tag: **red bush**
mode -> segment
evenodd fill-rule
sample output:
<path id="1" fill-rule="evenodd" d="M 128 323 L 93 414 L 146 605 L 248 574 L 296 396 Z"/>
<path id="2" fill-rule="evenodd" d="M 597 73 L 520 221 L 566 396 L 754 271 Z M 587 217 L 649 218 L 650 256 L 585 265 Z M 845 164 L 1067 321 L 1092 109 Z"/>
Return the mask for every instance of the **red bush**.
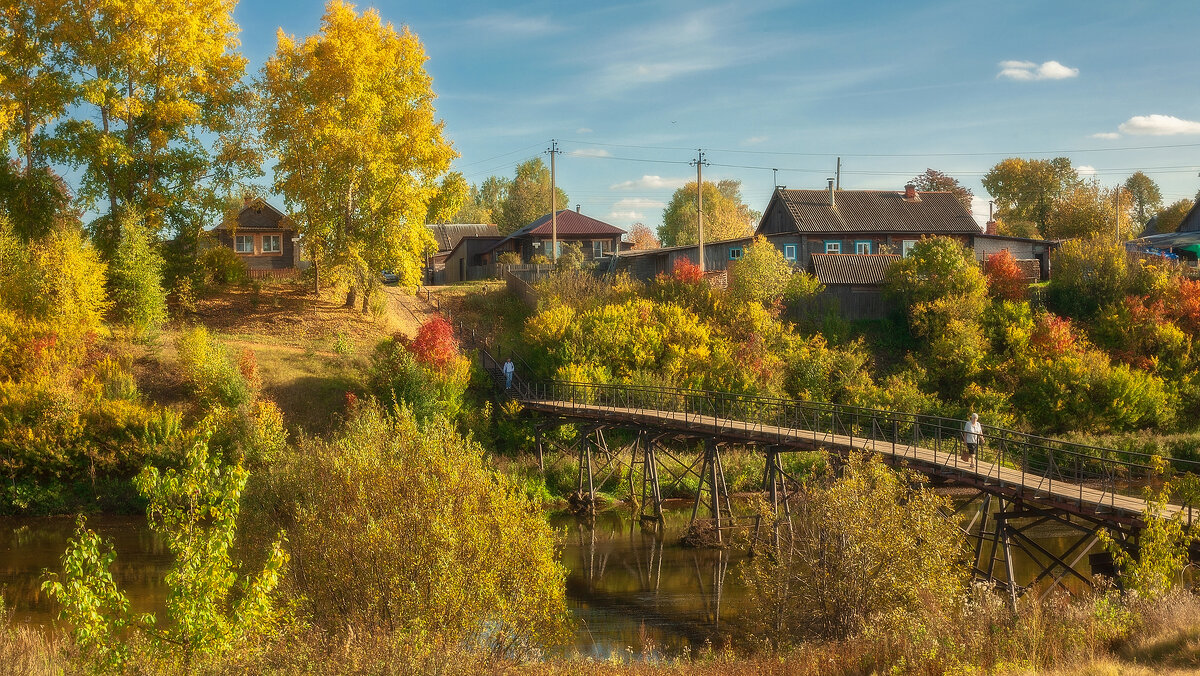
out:
<path id="1" fill-rule="evenodd" d="M 1078 344 L 1070 320 L 1046 312 L 1037 318 L 1031 338 L 1031 344 L 1049 355 L 1061 355 L 1074 350 Z"/>
<path id="2" fill-rule="evenodd" d="M 1025 299 L 1028 291 L 1028 285 L 1012 254 L 1007 249 L 987 257 L 984 267 L 989 293 L 994 297 L 1006 300 L 1012 300 L 1016 301 Z"/>
<path id="3" fill-rule="evenodd" d="M 436 317 L 421 326 L 411 348 L 414 357 L 420 362 L 439 370 L 445 370 L 459 354 L 459 343 L 453 334 L 453 330 L 449 322 L 441 317 Z"/>
<path id="4" fill-rule="evenodd" d="M 243 349 L 239 357 L 238 364 L 239 371 L 252 391 L 257 392 L 261 389 L 262 382 L 255 353 L 249 349 Z"/>
<path id="5" fill-rule="evenodd" d="M 1180 276 L 1173 294 L 1172 303 L 1172 314 L 1181 329 L 1193 336 L 1200 336 L 1200 280 L 1191 280 Z"/>
<path id="6" fill-rule="evenodd" d="M 673 276 L 677 281 L 690 284 L 699 283 L 703 278 L 703 273 L 698 264 L 692 263 L 688 258 L 681 258 L 676 261 L 673 271 Z"/>

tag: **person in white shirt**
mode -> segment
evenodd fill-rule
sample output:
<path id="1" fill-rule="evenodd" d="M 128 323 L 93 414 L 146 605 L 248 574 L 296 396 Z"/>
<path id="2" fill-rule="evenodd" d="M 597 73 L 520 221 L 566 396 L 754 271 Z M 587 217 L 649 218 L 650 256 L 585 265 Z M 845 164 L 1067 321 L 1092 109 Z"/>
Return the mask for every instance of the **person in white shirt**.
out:
<path id="1" fill-rule="evenodd" d="M 502 366 L 502 371 L 505 377 L 505 389 L 511 389 L 513 376 L 515 371 L 515 367 L 510 356 Z"/>
<path id="2" fill-rule="evenodd" d="M 965 447 L 963 453 L 962 460 L 969 461 L 976 456 L 982 437 L 982 428 L 979 422 L 979 415 L 971 412 L 969 420 L 964 423 L 963 430 L 963 439 Z"/>

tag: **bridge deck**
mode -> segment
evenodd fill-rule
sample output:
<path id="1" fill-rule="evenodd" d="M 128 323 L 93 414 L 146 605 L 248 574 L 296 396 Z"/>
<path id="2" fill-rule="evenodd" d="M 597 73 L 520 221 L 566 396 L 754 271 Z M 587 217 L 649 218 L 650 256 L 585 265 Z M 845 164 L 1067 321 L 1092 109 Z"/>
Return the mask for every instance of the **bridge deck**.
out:
<path id="1" fill-rule="evenodd" d="M 843 452 L 858 450 L 880 454 L 892 460 L 904 460 L 914 469 L 1011 498 L 1019 498 L 1034 505 L 1052 506 L 1095 520 L 1139 525 L 1146 506 L 1146 500 L 1083 484 L 1053 479 L 980 459 L 972 463 L 962 461 L 957 452 L 858 437 L 720 418 L 703 414 L 615 407 L 566 401 L 528 398 L 522 402 L 529 409 L 578 419 L 629 424 L 669 431 L 712 436 L 726 441 L 763 443 L 810 450 L 822 448 Z M 1176 505 L 1165 505 L 1163 516 L 1172 516 L 1183 509 Z"/>

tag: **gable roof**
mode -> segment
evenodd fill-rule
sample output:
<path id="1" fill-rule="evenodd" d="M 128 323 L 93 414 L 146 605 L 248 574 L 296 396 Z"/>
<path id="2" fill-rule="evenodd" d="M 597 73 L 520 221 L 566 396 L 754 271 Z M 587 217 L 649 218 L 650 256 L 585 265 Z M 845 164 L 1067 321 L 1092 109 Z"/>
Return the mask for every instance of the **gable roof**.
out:
<path id="1" fill-rule="evenodd" d="M 271 230 L 294 229 L 294 224 L 289 217 L 262 198 L 255 198 L 246 202 L 232 218 L 228 217 L 213 230 L 226 230 L 235 228 L 239 230 Z"/>
<path id="2" fill-rule="evenodd" d="M 918 192 L 915 200 L 905 199 L 903 192 L 871 190 L 847 190 L 834 192 L 836 206 L 829 205 L 829 193 L 825 190 L 792 190 L 780 189 L 774 194 L 759 226 L 762 231 L 772 206 L 785 209 L 793 217 L 799 233 L 874 233 L 953 234 L 979 234 L 982 230 L 961 202 L 951 192 Z"/>
<path id="3" fill-rule="evenodd" d="M 454 249 L 461 239 L 468 236 L 478 237 L 483 236 L 490 236 L 499 237 L 497 226 L 492 224 L 428 224 L 427 227 L 437 242 L 439 252 L 448 252 Z"/>
<path id="4" fill-rule="evenodd" d="M 831 254 L 813 253 L 811 257 L 813 271 L 818 280 L 823 284 L 862 285 L 882 285 L 887 270 L 902 257 L 894 254 Z"/>
<path id="5" fill-rule="evenodd" d="M 618 237 L 625 234 L 624 230 L 599 220 L 569 209 L 557 211 L 557 221 L 556 228 L 558 236 L 583 236 Z M 529 224 L 510 234 L 496 244 L 497 248 L 511 240 L 529 236 L 550 237 L 556 225 L 552 223 L 551 214 L 548 213 Z"/>

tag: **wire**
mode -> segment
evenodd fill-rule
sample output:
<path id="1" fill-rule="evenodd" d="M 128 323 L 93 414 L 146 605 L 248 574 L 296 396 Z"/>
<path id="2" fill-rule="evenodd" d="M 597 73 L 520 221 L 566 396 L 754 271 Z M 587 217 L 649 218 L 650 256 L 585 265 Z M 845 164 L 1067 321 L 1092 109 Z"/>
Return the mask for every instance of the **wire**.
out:
<path id="1" fill-rule="evenodd" d="M 710 148 L 704 148 L 708 152 L 725 152 L 730 153 L 793 156 L 832 157 L 910 158 L 968 156 L 996 156 L 1045 155 L 1079 153 L 1188 148 L 1200 147 L 1200 143 L 1184 143 L 1182 144 L 1170 144 L 1105 148 L 1087 148 L 1029 151 L 939 152 L 923 153 L 828 153 Z M 674 146 L 653 146 L 606 143 L 602 142 L 562 139 L 563 142 L 610 147 L 633 148 L 651 150 L 695 150 L 695 148 Z"/>

